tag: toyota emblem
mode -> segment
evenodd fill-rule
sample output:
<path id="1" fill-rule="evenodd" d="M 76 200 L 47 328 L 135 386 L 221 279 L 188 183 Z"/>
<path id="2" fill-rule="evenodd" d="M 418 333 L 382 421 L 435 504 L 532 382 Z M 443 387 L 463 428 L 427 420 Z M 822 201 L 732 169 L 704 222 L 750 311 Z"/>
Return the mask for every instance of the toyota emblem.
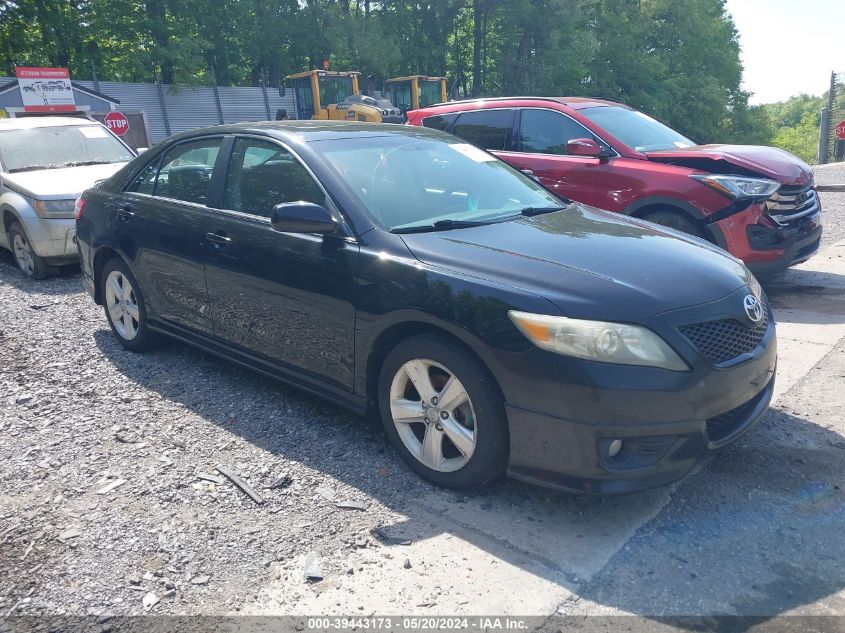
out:
<path id="1" fill-rule="evenodd" d="M 746 314 L 750 321 L 755 324 L 759 323 L 763 317 L 763 307 L 760 301 L 753 295 L 745 295 L 743 302 L 743 306 Z"/>

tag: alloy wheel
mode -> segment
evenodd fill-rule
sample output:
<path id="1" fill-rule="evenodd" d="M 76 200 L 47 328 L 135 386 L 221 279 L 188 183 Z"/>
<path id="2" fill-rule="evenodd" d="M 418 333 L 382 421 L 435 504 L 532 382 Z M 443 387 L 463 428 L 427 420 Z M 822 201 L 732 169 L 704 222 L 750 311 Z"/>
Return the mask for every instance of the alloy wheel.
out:
<path id="1" fill-rule="evenodd" d="M 128 278 L 120 270 L 112 270 L 106 280 L 105 291 L 106 306 L 112 323 L 119 336 L 128 341 L 133 339 L 137 336 L 140 323 L 140 313 L 134 291 Z"/>
<path id="2" fill-rule="evenodd" d="M 35 265 L 33 253 L 30 245 L 24 236 L 19 233 L 15 232 L 13 240 L 13 249 L 16 261 L 23 272 L 28 276 L 33 276 L 35 269 Z"/>
<path id="3" fill-rule="evenodd" d="M 390 410 L 393 423 L 401 440 L 410 453 L 427 467 L 440 472 L 454 472 L 465 466 L 472 456 L 477 442 L 477 433 L 475 413 L 467 391 L 458 378 L 447 367 L 428 359 L 413 359 L 403 364 L 394 375 L 390 391 Z"/>

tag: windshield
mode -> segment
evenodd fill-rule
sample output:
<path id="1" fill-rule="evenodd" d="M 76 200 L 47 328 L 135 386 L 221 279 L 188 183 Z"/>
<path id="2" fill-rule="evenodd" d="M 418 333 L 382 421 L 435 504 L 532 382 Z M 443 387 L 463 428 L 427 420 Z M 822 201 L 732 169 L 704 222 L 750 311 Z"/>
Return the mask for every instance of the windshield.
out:
<path id="1" fill-rule="evenodd" d="M 390 84 L 392 95 L 394 105 L 404 113 L 412 109 L 413 106 L 411 98 L 411 82 L 400 82 L 396 83 Z"/>
<path id="2" fill-rule="evenodd" d="M 343 101 L 349 96 L 353 94 L 353 86 L 352 77 L 325 76 L 321 76 L 319 80 L 320 99 L 323 107 L 326 107 L 328 104 L 339 103 Z"/>
<path id="3" fill-rule="evenodd" d="M 422 80 L 419 83 L 419 101 L 420 107 L 426 107 L 435 103 L 439 103 L 441 100 L 440 81 Z"/>
<path id="4" fill-rule="evenodd" d="M 694 146 L 695 142 L 663 124 L 640 112 L 620 106 L 601 106 L 581 109 L 580 113 L 630 147 L 640 152 L 644 152 L 678 148 L 684 148 Z"/>
<path id="5" fill-rule="evenodd" d="M 7 172 L 55 168 L 88 164 L 100 164 L 131 161 L 134 157 L 130 150 L 99 125 L 87 125 L 83 126 L 62 126 L 0 131 L 0 160 Z"/>
<path id="6" fill-rule="evenodd" d="M 456 138 L 418 138 L 402 135 L 383 136 L 312 142 L 312 146 L 340 175 L 379 225 L 389 230 L 398 230 L 416 227 L 434 227 L 435 222 L 494 222 L 520 215 L 525 208 L 537 209 L 559 208 L 562 202 L 535 182 L 484 151 Z"/>

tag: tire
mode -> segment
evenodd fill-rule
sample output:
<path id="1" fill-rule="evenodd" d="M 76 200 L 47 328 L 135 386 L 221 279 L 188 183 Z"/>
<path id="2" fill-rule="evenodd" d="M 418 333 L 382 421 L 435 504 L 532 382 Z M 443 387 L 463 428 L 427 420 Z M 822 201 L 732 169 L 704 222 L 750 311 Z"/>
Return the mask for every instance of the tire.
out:
<path id="1" fill-rule="evenodd" d="M 642 216 L 642 219 L 658 224 L 707 240 L 702 228 L 694 221 L 686 216 L 681 212 L 677 212 L 673 210 L 662 209 L 650 212 Z"/>
<path id="2" fill-rule="evenodd" d="M 508 426 L 502 399 L 497 386 L 485 366 L 473 356 L 445 339 L 431 335 L 421 335 L 404 340 L 388 353 L 380 372 L 378 389 L 379 411 L 384 428 L 394 447 L 411 469 L 428 481 L 444 488 L 463 489 L 477 487 L 495 480 L 503 474 L 507 465 L 509 450 Z M 428 401 L 423 407 L 423 394 Z"/>
<path id="3" fill-rule="evenodd" d="M 160 341 L 159 335 L 149 330 L 145 302 L 138 283 L 126 264 L 120 259 L 115 257 L 108 261 L 103 268 L 100 277 L 101 290 L 106 317 L 115 337 L 123 347 L 134 352 L 142 352 L 157 346 Z"/>
<path id="4" fill-rule="evenodd" d="M 48 264 L 46 260 L 35 253 L 25 232 L 20 224 L 16 222 L 11 225 L 9 233 L 9 241 L 13 256 L 17 264 L 25 276 L 37 280 L 46 279 L 55 275 L 58 273 L 58 269 Z"/>

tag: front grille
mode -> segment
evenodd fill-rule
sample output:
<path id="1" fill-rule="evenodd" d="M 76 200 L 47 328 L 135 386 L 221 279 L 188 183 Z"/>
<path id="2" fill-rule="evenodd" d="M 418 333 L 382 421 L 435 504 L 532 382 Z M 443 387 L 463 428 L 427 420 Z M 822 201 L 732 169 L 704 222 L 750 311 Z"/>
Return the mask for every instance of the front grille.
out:
<path id="1" fill-rule="evenodd" d="M 820 212 L 820 208 L 817 193 L 811 185 L 799 186 L 789 186 L 783 185 L 767 200 L 766 204 L 768 215 L 779 225 L 786 226 L 803 218 L 812 218 Z"/>
<path id="2" fill-rule="evenodd" d="M 768 390 L 764 389 L 750 400 L 736 408 L 714 417 L 706 420 L 706 428 L 709 439 L 711 443 L 717 443 L 731 435 L 745 423 L 748 421 L 748 417 Z"/>
<path id="3" fill-rule="evenodd" d="M 711 362 L 717 365 L 727 362 L 743 354 L 749 353 L 759 345 L 767 332 L 769 321 L 767 300 L 763 294 L 760 299 L 763 306 L 763 319 L 756 325 L 749 324 L 733 318 L 722 319 L 687 325 L 679 327 L 680 333 L 688 339 L 695 349 Z"/>

